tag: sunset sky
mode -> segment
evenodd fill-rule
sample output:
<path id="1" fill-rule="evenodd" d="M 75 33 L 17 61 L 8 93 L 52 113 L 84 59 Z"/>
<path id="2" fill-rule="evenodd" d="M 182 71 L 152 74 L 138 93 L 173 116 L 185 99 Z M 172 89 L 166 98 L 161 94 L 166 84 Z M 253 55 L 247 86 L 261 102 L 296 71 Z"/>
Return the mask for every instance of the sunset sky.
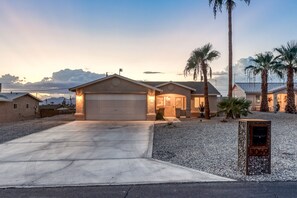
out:
<path id="1" fill-rule="evenodd" d="M 209 42 L 213 44 L 214 48 L 221 52 L 221 58 L 210 64 L 215 72 L 224 72 L 227 65 L 227 15 L 224 8 L 222 15 L 219 12 L 215 20 L 207 0 L 72 0 L 0 0 L 0 76 L 7 74 L 14 75 L 27 82 L 39 82 L 46 77 L 51 77 L 54 72 L 66 69 L 75 70 L 80 69 L 93 73 L 102 74 L 106 72 L 117 73 L 119 68 L 123 68 L 122 75 L 138 80 L 192 80 L 191 76 L 187 78 L 181 75 L 187 60 L 192 50 Z M 297 0 L 251 0 L 250 7 L 238 0 L 234 15 L 234 63 L 243 58 L 278 47 L 288 41 L 297 39 Z M 155 74 L 145 74 L 146 71 L 153 72 L 162 72 Z"/>

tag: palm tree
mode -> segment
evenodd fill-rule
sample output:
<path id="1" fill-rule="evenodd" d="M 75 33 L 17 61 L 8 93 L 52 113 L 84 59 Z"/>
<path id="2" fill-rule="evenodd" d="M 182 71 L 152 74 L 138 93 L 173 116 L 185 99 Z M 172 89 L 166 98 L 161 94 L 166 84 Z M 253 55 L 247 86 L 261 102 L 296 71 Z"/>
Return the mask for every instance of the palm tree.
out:
<path id="1" fill-rule="evenodd" d="M 232 10 L 235 8 L 236 4 L 234 0 L 209 0 L 209 6 L 213 5 L 213 9 L 214 17 L 216 17 L 218 9 L 221 13 L 223 5 L 225 5 L 228 12 L 228 45 L 229 51 L 228 70 L 228 98 L 231 98 L 232 96 L 232 74 L 233 76 L 232 67 L 233 63 L 232 62 L 233 57 L 232 40 Z M 243 0 L 245 3 L 249 5 L 250 4 L 250 0 Z"/>
<path id="2" fill-rule="evenodd" d="M 209 63 L 220 56 L 220 54 L 218 51 L 214 50 L 213 49 L 212 45 L 209 43 L 200 48 L 195 49 L 188 60 L 184 70 L 184 75 L 186 76 L 192 73 L 190 72 L 193 71 L 193 79 L 197 81 L 197 75 L 202 74 L 204 82 L 204 90 L 205 110 L 205 117 L 206 119 L 210 119 L 210 113 L 208 95 L 208 85 L 207 74 L 210 73 L 210 79 L 212 75 L 212 71 L 210 65 L 209 67 Z"/>
<path id="3" fill-rule="evenodd" d="M 245 71 L 252 71 L 254 75 L 262 74 L 261 75 L 261 100 L 260 111 L 264 112 L 268 112 L 269 111 L 267 94 L 268 90 L 268 72 L 272 72 L 276 74 L 281 78 L 283 77 L 283 74 L 279 69 L 280 64 L 276 59 L 272 53 L 273 52 L 267 52 L 263 53 L 260 53 L 255 55 L 255 57 L 250 60 L 256 64 L 254 65 L 250 65 L 245 68 Z"/>
<path id="4" fill-rule="evenodd" d="M 286 113 L 295 113 L 296 111 L 295 99 L 294 90 L 294 73 L 297 73 L 297 43 L 294 41 L 292 41 L 287 43 L 287 45 L 283 45 L 279 48 L 275 48 L 275 50 L 280 54 L 276 57 L 282 62 L 282 66 L 279 68 L 287 71 L 287 103 L 285 109 Z"/>

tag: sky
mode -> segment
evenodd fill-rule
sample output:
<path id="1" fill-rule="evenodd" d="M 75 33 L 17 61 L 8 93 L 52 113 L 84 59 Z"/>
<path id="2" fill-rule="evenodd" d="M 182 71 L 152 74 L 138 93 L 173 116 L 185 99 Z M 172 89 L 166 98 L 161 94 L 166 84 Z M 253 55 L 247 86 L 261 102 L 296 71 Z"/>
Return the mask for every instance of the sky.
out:
<path id="1" fill-rule="evenodd" d="M 225 93 L 227 88 L 226 67 L 228 63 L 227 14 L 225 9 L 214 18 L 212 10 L 207 0 L 65 0 L 0 0 L 0 82 L 6 90 L 17 86 L 26 85 L 27 89 L 36 89 L 42 85 L 43 89 L 62 88 L 97 78 L 108 72 L 109 74 L 118 73 L 119 68 L 123 69 L 122 75 L 137 80 L 192 81 L 192 76 L 184 77 L 183 70 L 192 50 L 210 42 L 221 53 L 221 57 L 210 64 L 215 73 L 213 82 L 219 86 L 221 92 Z M 242 63 L 247 63 L 248 58 L 260 52 L 268 51 L 280 46 L 291 40 L 296 40 L 297 30 L 297 0 L 252 0 L 249 6 L 238 0 L 233 13 L 233 35 L 234 67 L 243 68 Z M 242 76 L 234 76 L 239 80 L 246 79 L 243 72 Z M 54 74 L 62 75 L 57 79 Z M 72 77 L 77 74 L 79 78 Z"/>

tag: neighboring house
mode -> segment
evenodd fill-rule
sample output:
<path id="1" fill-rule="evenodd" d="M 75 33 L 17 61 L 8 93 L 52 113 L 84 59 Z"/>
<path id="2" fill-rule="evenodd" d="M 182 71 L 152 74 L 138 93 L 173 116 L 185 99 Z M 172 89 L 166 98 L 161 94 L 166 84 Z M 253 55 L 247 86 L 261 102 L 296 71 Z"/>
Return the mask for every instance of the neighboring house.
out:
<path id="1" fill-rule="evenodd" d="M 251 110 L 260 110 L 261 98 L 261 83 L 236 83 L 233 87 L 233 97 L 242 97 L 252 102 L 251 106 Z M 284 113 L 287 100 L 286 84 L 284 83 L 268 83 L 268 101 L 269 111 L 274 111 L 276 105 L 278 101 L 280 105 L 280 111 Z M 295 100 L 297 106 L 297 88 L 295 85 Z"/>
<path id="2" fill-rule="evenodd" d="M 76 118 L 82 120 L 155 120 L 157 110 L 163 110 L 165 117 L 169 117 L 184 116 L 189 117 L 194 116 L 198 117 L 198 109 L 199 105 L 204 105 L 203 88 L 203 82 L 143 82 L 137 81 L 121 76 L 115 74 L 98 80 L 68 89 L 71 91 L 76 92 Z M 217 103 L 220 93 L 209 82 L 209 94 L 210 108 L 211 112 L 216 113 L 217 111 Z"/>
<path id="3" fill-rule="evenodd" d="M 10 93 L 0 93 L 0 122 L 10 122 L 22 120 L 35 118 L 38 114 L 39 104 L 42 101 L 28 93 L 18 93 L 12 92 Z"/>

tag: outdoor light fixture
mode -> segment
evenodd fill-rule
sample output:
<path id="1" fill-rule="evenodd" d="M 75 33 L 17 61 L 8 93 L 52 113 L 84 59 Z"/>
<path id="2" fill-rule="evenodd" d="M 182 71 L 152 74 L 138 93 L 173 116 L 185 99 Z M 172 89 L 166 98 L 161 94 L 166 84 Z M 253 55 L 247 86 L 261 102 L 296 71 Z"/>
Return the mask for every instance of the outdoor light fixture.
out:
<path id="1" fill-rule="evenodd" d="M 150 102 L 154 102 L 155 100 L 155 96 L 149 96 L 149 100 Z"/>

